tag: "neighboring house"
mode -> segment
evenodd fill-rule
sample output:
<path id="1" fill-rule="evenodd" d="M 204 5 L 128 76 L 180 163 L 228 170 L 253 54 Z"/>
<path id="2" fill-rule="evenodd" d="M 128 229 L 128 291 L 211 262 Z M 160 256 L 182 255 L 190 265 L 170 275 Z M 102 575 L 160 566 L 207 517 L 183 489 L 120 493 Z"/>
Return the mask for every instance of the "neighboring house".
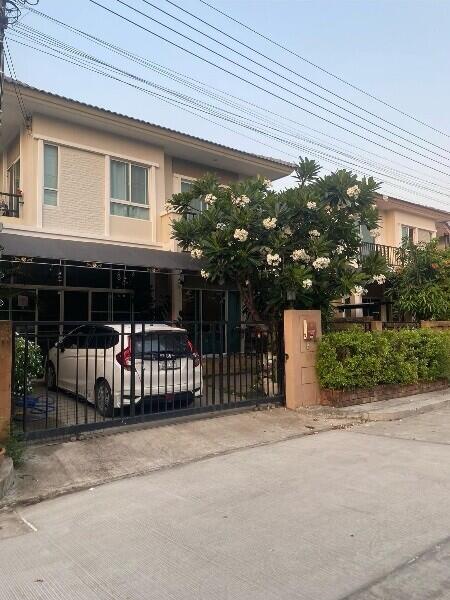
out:
<path id="1" fill-rule="evenodd" d="M 186 320 L 240 320 L 240 304 L 237 290 L 208 286 L 199 276 L 197 266 L 188 254 L 179 251 L 171 237 L 171 222 L 175 215 L 165 211 L 166 200 L 189 186 L 195 178 L 212 171 L 224 185 L 248 177 L 262 176 L 274 180 L 292 173 L 293 164 L 241 151 L 24 85 L 19 85 L 26 109 L 31 118 L 26 128 L 11 81 L 6 79 L 2 121 L 2 172 L 3 192 L 0 197 L 0 218 L 3 225 L 0 243 L 3 247 L 2 271 L 3 304 L 0 308 L 0 319 L 49 321 L 68 320 L 128 320 L 134 315 L 135 319 L 177 319 L 181 311 Z"/>
<path id="2" fill-rule="evenodd" d="M 428 242 L 432 239 L 444 235 L 443 228 L 450 221 L 450 212 L 406 201 L 388 196 L 378 196 L 377 203 L 380 219 L 379 233 L 375 239 L 376 243 L 396 247 L 400 246 L 405 238 L 415 243 Z"/>
<path id="3" fill-rule="evenodd" d="M 384 195 L 377 195 L 376 202 L 380 217 L 378 229 L 373 236 L 365 227 L 361 227 L 362 253 L 364 255 L 374 251 L 380 252 L 392 267 L 397 263 L 397 250 L 402 244 L 402 240 L 408 240 L 414 243 L 427 242 L 437 237 L 443 247 L 449 247 L 450 219 L 450 212 L 418 204 Z M 353 295 L 345 301 L 360 308 L 345 309 L 345 316 L 351 317 L 371 316 L 378 319 L 391 320 L 393 317 L 389 302 L 385 302 L 383 296 L 383 288 L 376 285 L 369 285 L 367 294 L 363 296 Z"/>

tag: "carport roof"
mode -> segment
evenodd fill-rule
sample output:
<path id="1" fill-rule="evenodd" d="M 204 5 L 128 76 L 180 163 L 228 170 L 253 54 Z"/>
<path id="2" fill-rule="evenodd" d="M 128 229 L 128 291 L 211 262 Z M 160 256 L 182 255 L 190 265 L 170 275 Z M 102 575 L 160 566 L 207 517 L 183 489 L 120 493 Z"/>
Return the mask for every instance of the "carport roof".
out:
<path id="1" fill-rule="evenodd" d="M 3 255 L 8 256 L 36 258 L 59 260 L 67 260 L 79 262 L 93 262 L 128 266 L 133 267 L 148 267 L 160 269 L 199 271 L 199 262 L 194 260 L 188 253 L 168 251 L 128 246 L 116 244 L 66 240 L 58 238 L 48 238 L 4 232 L 0 237 L 0 243 L 3 248 Z"/>

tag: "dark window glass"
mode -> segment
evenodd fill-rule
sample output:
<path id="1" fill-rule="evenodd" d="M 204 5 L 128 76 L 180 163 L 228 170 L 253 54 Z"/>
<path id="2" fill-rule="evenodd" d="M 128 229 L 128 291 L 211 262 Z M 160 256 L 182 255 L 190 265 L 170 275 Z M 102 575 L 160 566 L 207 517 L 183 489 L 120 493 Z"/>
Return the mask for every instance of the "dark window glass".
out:
<path id="1" fill-rule="evenodd" d="M 96 326 L 92 328 L 92 333 L 89 339 L 88 348 L 106 349 L 111 348 L 119 343 L 119 333 L 112 328 Z"/>
<path id="2" fill-rule="evenodd" d="M 173 354 L 179 356 L 186 356 L 189 352 L 187 335 L 183 333 L 159 333 L 144 333 L 144 335 L 138 333 L 134 334 L 132 347 L 135 353 L 135 357 L 138 358 L 144 355 L 144 357 L 151 357 L 163 354 Z"/>

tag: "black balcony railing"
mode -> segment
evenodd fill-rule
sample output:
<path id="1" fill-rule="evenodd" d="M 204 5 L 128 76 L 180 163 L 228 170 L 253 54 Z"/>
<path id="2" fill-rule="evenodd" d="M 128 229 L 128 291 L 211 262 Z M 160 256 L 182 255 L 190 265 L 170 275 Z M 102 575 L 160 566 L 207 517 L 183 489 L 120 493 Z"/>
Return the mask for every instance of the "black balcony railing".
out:
<path id="1" fill-rule="evenodd" d="M 365 242 L 361 242 L 360 246 L 360 250 L 361 258 L 364 258 L 373 253 L 379 254 L 384 257 L 388 265 L 395 266 L 400 264 L 399 248 L 394 247 L 380 244 Z"/>
<path id="2" fill-rule="evenodd" d="M 23 196 L 20 194 L 12 194 L 8 193 L 0 192 L 0 217 L 2 216 L 19 218 L 20 214 L 19 212 L 21 203 L 23 205 Z"/>

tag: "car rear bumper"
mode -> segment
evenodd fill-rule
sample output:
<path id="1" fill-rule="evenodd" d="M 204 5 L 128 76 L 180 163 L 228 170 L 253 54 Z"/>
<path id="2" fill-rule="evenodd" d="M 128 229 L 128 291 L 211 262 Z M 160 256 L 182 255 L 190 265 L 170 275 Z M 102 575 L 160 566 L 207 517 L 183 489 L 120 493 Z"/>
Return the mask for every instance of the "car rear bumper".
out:
<path id="1" fill-rule="evenodd" d="M 169 389 L 166 391 L 155 389 L 152 391 L 146 389 L 143 398 L 139 392 L 142 390 L 137 390 L 134 399 L 135 404 L 141 403 L 142 399 L 144 400 L 144 403 L 151 402 L 162 402 L 160 401 L 168 402 L 188 400 L 194 400 L 194 398 L 201 396 L 202 388 L 201 387 L 193 389 L 177 390 L 173 391 Z M 122 402 L 124 406 L 130 405 L 132 396 L 129 390 L 124 392 L 122 396 L 120 393 L 115 394 L 115 401 L 114 403 L 116 408 L 120 407 Z"/>

